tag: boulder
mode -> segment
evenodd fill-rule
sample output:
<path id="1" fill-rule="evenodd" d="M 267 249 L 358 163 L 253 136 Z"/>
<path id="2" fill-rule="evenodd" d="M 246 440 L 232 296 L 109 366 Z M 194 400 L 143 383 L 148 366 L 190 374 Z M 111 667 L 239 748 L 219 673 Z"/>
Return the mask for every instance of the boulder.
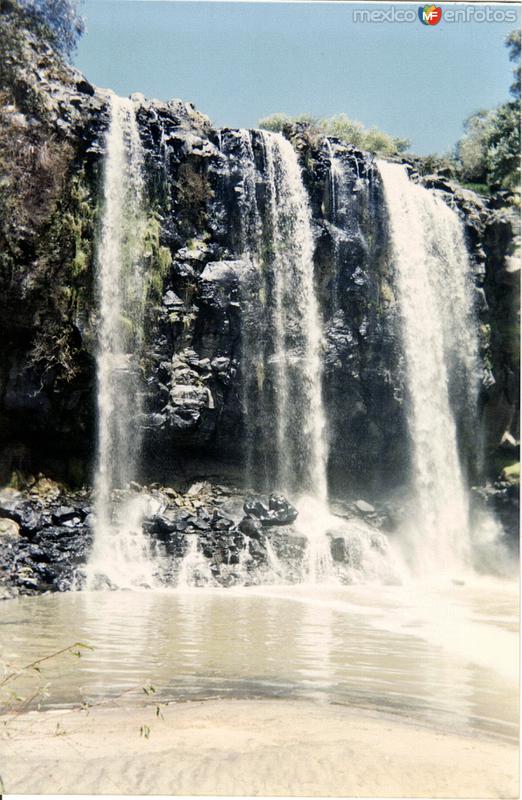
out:
<path id="1" fill-rule="evenodd" d="M 268 500 L 263 497 L 250 496 L 246 498 L 244 505 L 245 514 L 249 517 L 253 517 L 259 520 L 264 527 L 268 527 L 276 525 L 289 525 L 294 522 L 298 515 L 297 509 L 282 495 L 271 494 Z"/>
<path id="2" fill-rule="evenodd" d="M 18 523 L 11 519 L 7 518 L 0 518 L 0 537 L 3 541 L 12 540 L 16 540 L 20 535 L 20 527 Z"/>
<path id="3" fill-rule="evenodd" d="M 77 511 L 75 508 L 68 506 L 60 506 L 52 512 L 52 518 L 53 522 L 59 525 L 76 518 L 79 522 L 79 516 Z"/>
<path id="4" fill-rule="evenodd" d="M 354 509 L 364 515 L 371 514 L 375 513 L 375 507 L 366 501 L 359 499 L 353 503 Z"/>
<path id="5" fill-rule="evenodd" d="M 260 521 L 250 516 L 246 516 L 240 521 L 238 528 L 242 533 L 249 537 L 259 539 L 261 538 L 262 525 Z"/>
<path id="6" fill-rule="evenodd" d="M 267 516 L 269 509 L 268 503 L 259 497 L 249 496 L 245 500 L 243 508 L 246 515 L 261 518 Z"/>
<path id="7" fill-rule="evenodd" d="M 331 540 L 331 552 L 333 560 L 339 563 L 343 563 L 347 560 L 346 557 L 346 543 L 343 537 L 336 537 Z"/>

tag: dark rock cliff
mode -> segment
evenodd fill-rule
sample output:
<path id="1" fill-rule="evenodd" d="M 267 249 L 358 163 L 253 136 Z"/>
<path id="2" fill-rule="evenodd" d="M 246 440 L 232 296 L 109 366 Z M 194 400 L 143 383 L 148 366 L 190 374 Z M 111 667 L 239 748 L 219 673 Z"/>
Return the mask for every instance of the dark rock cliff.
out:
<path id="1" fill-rule="evenodd" d="M 24 29 L 20 14 L 6 0 L 1 4 L 0 131 L 0 480 L 6 482 L 14 472 L 45 472 L 77 484 L 90 480 L 95 434 L 95 242 L 99 219 L 108 98 Z M 144 150 L 148 208 L 144 256 L 149 279 L 143 372 L 145 452 L 143 480 L 168 480 L 170 476 L 241 474 L 243 433 L 241 340 L 243 312 L 239 282 L 242 268 L 240 160 L 234 154 L 234 131 L 219 131 L 189 103 L 148 101 L 136 95 L 137 118 Z M 314 139 L 305 126 L 286 131 L 298 153 L 312 208 L 315 243 L 315 277 L 325 331 L 324 392 L 328 421 L 330 481 L 334 491 L 365 489 L 369 496 L 406 484 L 409 464 L 404 414 L 404 371 L 392 277 L 389 273 L 387 222 L 379 176 L 371 156 L 334 140 Z M 410 169 L 426 186 L 440 189 L 462 216 L 475 272 L 484 368 L 482 407 L 487 432 L 486 473 L 493 480 L 509 460 L 511 442 L 518 438 L 517 281 L 517 216 L 506 194 L 484 200 L 437 175 L 421 176 L 419 163 Z M 254 157 L 261 165 L 263 145 L 255 131 L 251 137 Z M 331 173 L 332 153 L 340 169 L 335 181 Z M 256 187 L 262 203 L 263 179 Z"/>

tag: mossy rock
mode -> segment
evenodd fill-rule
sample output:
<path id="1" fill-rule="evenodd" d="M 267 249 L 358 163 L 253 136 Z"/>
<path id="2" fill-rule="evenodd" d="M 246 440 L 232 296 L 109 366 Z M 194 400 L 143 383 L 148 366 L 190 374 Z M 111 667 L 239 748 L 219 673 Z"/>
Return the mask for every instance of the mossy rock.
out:
<path id="1" fill-rule="evenodd" d="M 501 479 L 514 483 L 519 483 L 520 479 L 520 462 L 517 462 L 503 468 L 501 472 Z"/>

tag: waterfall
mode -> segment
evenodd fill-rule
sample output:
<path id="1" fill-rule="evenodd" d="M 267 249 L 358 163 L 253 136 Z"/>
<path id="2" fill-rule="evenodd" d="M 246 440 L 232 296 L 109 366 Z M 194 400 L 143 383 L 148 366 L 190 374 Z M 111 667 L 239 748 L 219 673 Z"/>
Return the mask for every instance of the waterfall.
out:
<path id="1" fill-rule="evenodd" d="M 314 287 L 314 246 L 309 205 L 296 154 L 291 144 L 280 135 L 263 134 L 265 148 L 269 194 L 269 222 L 272 232 L 274 258 L 272 268 L 274 287 L 274 354 L 278 449 L 278 483 L 285 492 L 304 492 L 324 503 L 327 498 L 326 457 L 326 422 L 322 400 L 321 323 L 318 303 Z"/>
<path id="2" fill-rule="evenodd" d="M 145 284 L 142 260 L 144 225 L 143 192 L 143 156 L 133 102 L 110 95 L 110 123 L 106 139 L 102 226 L 97 249 L 97 285 L 99 300 L 97 376 L 98 434 L 95 486 L 95 522 L 93 550 L 87 568 L 87 588 L 96 588 L 105 585 L 122 588 L 153 584 L 152 563 L 142 528 L 142 520 L 146 498 L 138 494 L 131 501 L 117 500 L 118 490 L 126 489 L 137 474 L 140 434 L 136 423 L 140 412 L 139 356 L 142 342 Z"/>
<path id="3" fill-rule="evenodd" d="M 246 263 L 243 281 L 244 317 L 242 351 L 247 459 L 251 472 L 262 471 L 265 484 L 302 501 L 307 522 L 302 531 L 309 540 L 311 580 L 325 575 L 331 565 L 330 544 L 320 520 L 327 503 L 327 471 L 326 423 L 322 397 L 322 332 L 319 306 L 314 285 L 314 245 L 309 204 L 297 156 L 291 144 L 281 135 L 264 132 L 240 131 L 239 144 L 225 143 L 239 150 L 241 225 L 241 247 Z M 261 152 L 262 167 L 256 166 L 251 136 L 256 136 Z M 263 201 L 258 201 L 257 185 L 263 185 Z"/>
<path id="4" fill-rule="evenodd" d="M 211 586 L 214 582 L 208 561 L 199 550 L 198 545 L 198 536 L 194 534 L 188 538 L 188 546 L 185 555 L 181 561 L 176 585 L 178 589 L 185 589 L 198 586 Z"/>
<path id="5" fill-rule="evenodd" d="M 331 221 L 335 224 L 337 216 L 337 185 L 340 177 L 342 179 L 342 174 L 339 169 L 339 165 L 333 149 L 332 144 L 329 138 L 326 136 L 324 140 L 328 156 L 329 163 L 330 189 L 330 215 Z"/>
<path id="6" fill-rule="evenodd" d="M 476 405 L 478 386 L 477 324 L 473 316 L 472 287 L 469 262 L 461 224 L 456 213 L 436 194 L 410 181 L 404 166 L 380 161 L 379 165 L 389 216 L 392 255 L 398 301 L 402 320 L 402 337 L 407 369 L 409 396 L 408 422 L 412 446 L 412 490 L 414 501 L 414 513 L 406 532 L 414 568 L 420 572 L 444 572 L 469 566 L 471 547 L 468 494 L 459 455 L 457 418 L 459 414 L 470 415 Z"/>

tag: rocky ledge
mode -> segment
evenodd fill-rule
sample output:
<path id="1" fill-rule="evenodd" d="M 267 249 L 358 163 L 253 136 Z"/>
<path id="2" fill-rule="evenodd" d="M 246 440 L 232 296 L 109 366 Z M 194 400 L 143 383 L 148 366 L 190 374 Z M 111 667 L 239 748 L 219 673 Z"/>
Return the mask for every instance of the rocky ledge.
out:
<path id="1" fill-rule="evenodd" d="M 143 528 L 149 543 L 159 582 L 172 587 L 179 584 L 224 586 L 257 584 L 263 582 L 299 582 L 308 576 L 309 552 L 307 537 L 300 531 L 298 510 L 282 495 L 245 495 L 236 488 L 200 481 L 179 489 L 154 485 L 143 487 L 135 484 L 114 498 L 121 503 L 139 495 L 145 498 Z M 85 489 L 74 491 L 41 475 L 28 486 L 0 490 L 0 598 L 80 589 L 84 583 L 84 568 L 92 547 L 95 520 L 92 493 Z M 386 510 L 376 508 L 364 500 L 335 505 L 329 534 L 332 568 L 342 582 L 351 582 L 372 563 L 381 562 L 384 571 L 391 579 L 391 565 L 385 566 L 388 549 L 387 534 L 395 527 L 392 515 Z"/>

